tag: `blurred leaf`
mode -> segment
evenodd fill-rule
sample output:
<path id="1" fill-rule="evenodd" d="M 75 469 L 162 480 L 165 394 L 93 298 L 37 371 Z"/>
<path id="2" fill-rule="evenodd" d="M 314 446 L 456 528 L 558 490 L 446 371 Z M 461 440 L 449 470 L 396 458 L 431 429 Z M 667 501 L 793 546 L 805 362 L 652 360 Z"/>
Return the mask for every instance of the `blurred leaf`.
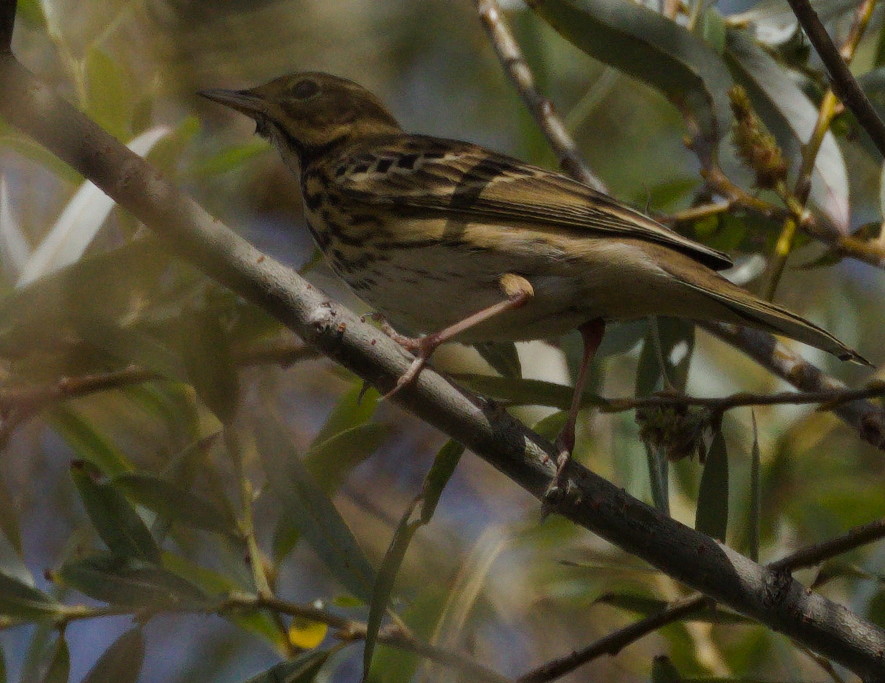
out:
<path id="1" fill-rule="evenodd" d="M 17 20 L 22 21 L 31 27 L 37 29 L 45 29 L 46 25 L 45 17 L 43 13 L 41 0 L 18 0 L 16 10 Z"/>
<path id="2" fill-rule="evenodd" d="M 505 378 L 521 378 L 522 372 L 519 356 L 515 344 L 511 342 L 504 343 L 500 342 L 485 342 L 473 344 L 474 348 L 493 369 Z"/>
<path id="3" fill-rule="evenodd" d="M 660 613 L 669 607 L 670 603 L 664 600 L 655 599 L 628 593 L 606 593 L 594 600 L 594 604 L 605 604 L 635 613 L 644 617 L 648 617 Z M 754 624 L 754 620 L 736 613 L 718 608 L 695 612 L 685 618 L 685 620 L 719 624 Z"/>
<path id="4" fill-rule="evenodd" d="M 363 680 L 368 680 L 373 655 L 378 635 L 400 567 L 414 535 L 421 526 L 428 524 L 432 517 L 442 492 L 452 475 L 466 447 L 450 439 L 438 452 L 430 470 L 425 477 L 421 492 L 412 502 L 402 516 L 394 532 L 393 537 L 383 559 L 374 584 L 369 609 L 366 631 L 363 660 Z"/>
<path id="5" fill-rule="evenodd" d="M 743 31 L 732 29 L 727 33 L 728 61 L 736 77 L 746 88 L 760 116 L 778 139 L 782 146 L 786 146 L 787 136 L 793 140 L 793 145 L 806 143 L 816 124 L 818 111 L 785 70 Z M 817 156 L 812 181 L 812 199 L 842 233 L 847 232 L 850 216 L 847 172 L 841 151 L 832 132 L 826 132 Z"/>
<path id="6" fill-rule="evenodd" d="M 293 616 L 288 632 L 288 636 L 290 643 L 296 647 L 303 649 L 310 650 L 320 645 L 325 638 L 329 629 L 328 625 L 322 622 L 314 621 L 301 617 Z"/>
<path id="7" fill-rule="evenodd" d="M 755 411 L 751 411 L 753 438 L 751 455 L 750 491 L 748 522 L 748 556 L 754 561 L 758 562 L 761 532 L 761 507 L 762 503 L 761 478 L 761 459 Z"/>
<path id="8" fill-rule="evenodd" d="M 188 375 L 182 358 L 163 341 L 146 330 L 135 327 L 124 327 L 107 319 L 82 317 L 75 321 L 77 330 L 81 337 L 95 347 L 103 350 L 125 364 L 135 364 L 147 370 L 154 372 L 163 377 L 183 382 L 188 382 Z"/>
<path id="9" fill-rule="evenodd" d="M 344 393 L 315 437 L 310 449 L 351 428 L 368 422 L 372 417 L 376 409 L 379 396 L 378 392 L 373 388 L 369 388 L 364 391 L 361 384 L 357 383 Z"/>
<path id="10" fill-rule="evenodd" d="M 197 178 L 209 177 L 230 171 L 241 167 L 244 163 L 268 150 L 268 143 L 262 139 L 254 139 L 247 142 L 226 147 L 200 160 L 191 170 L 191 174 Z"/>
<path id="11" fill-rule="evenodd" d="M 121 635 L 102 655 L 80 683 L 137 683 L 143 663 L 145 650 L 143 634 L 140 628 L 133 628 Z"/>
<path id="12" fill-rule="evenodd" d="M 709 45 L 721 56 L 725 50 L 727 26 L 722 15 L 715 7 L 710 7 L 703 10 L 701 15 L 699 24 L 700 34 L 705 43 Z"/>
<path id="13" fill-rule="evenodd" d="M 30 246 L 22 231 L 18 221 L 15 217 L 13 208 L 9 196 L 6 175 L 0 175 L 0 256 L 4 270 L 14 278 L 25 264 L 30 254 Z"/>
<path id="14" fill-rule="evenodd" d="M 65 638 L 60 633 L 51 651 L 47 670 L 41 680 L 41 683 L 68 683 L 70 672 L 70 656 L 68 647 Z"/>
<path id="15" fill-rule="evenodd" d="M 0 573 L 0 614 L 11 617 L 24 620 L 36 620 L 49 619 L 59 616 L 63 608 L 48 595 L 39 590 L 5 574 Z"/>
<path id="16" fill-rule="evenodd" d="M 285 514 L 289 515 L 302 535 L 345 588 L 366 602 L 370 599 L 374 577 L 373 571 L 352 533 L 331 501 L 309 473 L 292 445 L 290 435 L 277 420 L 267 416 L 255 433 L 259 452 L 267 477 L 269 487 L 282 504 Z"/>
<path id="17" fill-rule="evenodd" d="M 532 8 L 568 40 L 591 56 L 639 79 L 666 94 L 680 110 L 691 112 L 704 135 L 714 144 L 728 132 L 732 118 L 725 94 L 731 84 L 731 77 L 716 52 L 681 26 L 642 5 L 615 0 L 546 0 Z"/>
<path id="18" fill-rule="evenodd" d="M 695 325 L 689 321 L 673 318 L 653 318 L 640 358 L 637 376 L 636 396 L 647 396 L 659 389 L 671 387 L 679 392 L 684 392 L 695 342 Z"/>
<path id="19" fill-rule="evenodd" d="M 355 467 L 378 449 L 390 432 L 389 427 L 383 424 L 367 422 L 347 429 L 322 442 L 314 441 L 304 458 L 305 466 L 325 493 L 332 493 L 337 490 L 348 473 Z"/>
<path id="20" fill-rule="evenodd" d="M 217 313 L 211 310 L 186 308 L 183 312 L 180 320 L 181 350 L 187 370 L 187 375 L 201 399 L 217 417 L 222 424 L 229 425 L 233 421 L 239 401 L 239 380 L 237 370 L 233 361 L 227 335 L 220 322 Z"/>
<path id="21" fill-rule="evenodd" d="M 59 218 L 34 250 L 21 272 L 17 287 L 22 287 L 63 267 L 78 261 L 103 224 L 114 205 L 114 201 L 88 180 L 80 188 L 70 200 Z M 134 138 L 128 145 L 134 153 L 144 156 L 156 142 L 170 131 L 165 127 L 156 127 Z"/>
<path id="22" fill-rule="evenodd" d="M 652 668 L 651 677 L 652 683 L 682 683 L 683 680 L 678 671 L 668 657 L 661 655 L 654 657 Z"/>
<path id="23" fill-rule="evenodd" d="M 313 682 L 328 658 L 335 650 L 305 652 L 290 661 L 278 664 L 264 672 L 248 679 L 245 683 L 309 683 Z"/>
<path id="24" fill-rule="evenodd" d="M 76 453 L 78 457 L 91 463 L 105 474 L 110 476 L 128 471 L 132 468 L 122 452 L 105 437 L 97 432 L 92 425 L 83 419 L 75 412 L 64 406 L 57 406 L 52 413 L 52 423 L 53 427 Z"/>
<path id="25" fill-rule="evenodd" d="M 721 427 L 717 427 L 714 432 L 712 442 L 708 451 L 699 489 L 696 513 L 695 530 L 724 542 L 726 536 L 728 520 L 728 490 L 729 472 L 726 446 Z"/>
<path id="26" fill-rule="evenodd" d="M 85 58 L 85 72 L 87 88 L 86 97 L 86 113 L 103 128 L 116 138 L 123 139 L 132 134 L 130 124 L 132 113 L 132 104 L 130 96 L 133 90 L 130 83 L 131 79 L 123 72 L 122 61 L 113 58 L 94 45 L 87 50 Z M 147 152 L 139 152 L 142 156 Z"/>
<path id="27" fill-rule="evenodd" d="M 171 255 L 161 250 L 158 242 L 153 239 L 138 239 L 103 254 L 87 257 L 51 275 L 13 292 L 0 299 L 0 353 L 14 357 L 30 353 L 43 338 L 55 339 L 73 322 L 84 319 L 117 320 L 136 306 L 142 306 L 149 292 L 155 292 L 162 272 L 170 264 Z"/>
<path id="28" fill-rule="evenodd" d="M 71 475 L 93 525 L 101 538 L 113 553 L 123 557 L 140 559 L 156 565 L 160 560 L 160 550 L 147 527 L 122 494 L 110 484 L 95 482 L 97 473 L 87 462 L 75 461 L 71 467 Z"/>
<path id="29" fill-rule="evenodd" d="M 197 528 L 224 534 L 230 537 L 239 537 L 235 521 L 223 510 L 219 508 L 211 501 L 175 483 L 146 474 L 126 473 L 113 478 L 110 483 L 141 505 L 170 520 Z"/>
<path id="30" fill-rule="evenodd" d="M 0 532 L 7 540 L 19 557 L 23 555 L 21 535 L 16 505 L 7 486 L 5 478 L 0 477 Z"/>
<path id="31" fill-rule="evenodd" d="M 532 430 L 541 436 L 551 441 L 555 439 L 561 431 L 567 421 L 568 415 L 568 410 L 562 410 L 551 414 L 540 420 L 532 426 Z"/>
<path id="32" fill-rule="evenodd" d="M 451 377 L 479 393 L 499 401 L 504 401 L 513 405 L 535 405 L 555 407 L 564 410 L 569 408 L 573 391 L 572 387 L 547 381 L 530 379 L 501 377 L 468 373 L 452 373 Z M 582 405 L 604 405 L 602 398 L 586 390 L 582 397 Z"/>
<path id="33" fill-rule="evenodd" d="M 97 553 L 81 560 L 67 562 L 58 570 L 52 573 L 53 580 L 95 599 L 114 605 L 129 607 L 170 608 L 187 608 L 200 609 L 206 602 L 206 595 L 193 584 L 168 570 L 132 557 L 123 557 L 109 553 Z"/>
<path id="34" fill-rule="evenodd" d="M 173 553 L 163 552 L 163 566 L 176 575 L 188 581 L 209 596 L 217 596 L 244 590 L 243 586 L 235 581 L 232 577 L 196 564 L 185 558 Z M 282 651 L 286 645 L 277 624 L 268 611 L 258 610 L 241 610 L 223 613 L 224 618 L 235 624 L 243 630 L 256 635 L 274 646 L 278 650 Z"/>

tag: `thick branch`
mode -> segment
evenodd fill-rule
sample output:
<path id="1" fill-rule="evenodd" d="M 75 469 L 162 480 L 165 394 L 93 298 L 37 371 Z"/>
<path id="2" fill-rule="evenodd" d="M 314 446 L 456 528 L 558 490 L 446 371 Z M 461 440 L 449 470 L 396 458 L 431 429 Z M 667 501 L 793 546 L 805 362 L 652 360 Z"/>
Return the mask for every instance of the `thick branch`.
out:
<path id="1" fill-rule="evenodd" d="M 393 341 L 311 286 L 295 273 L 257 250 L 209 215 L 190 198 L 177 190 L 154 169 L 45 87 L 8 55 L 0 55 L 0 114 L 76 168 L 167 241 L 175 251 L 214 278 L 278 318 L 308 342 L 356 374 L 383 389 L 390 389 L 411 362 L 403 350 Z M 655 510 L 604 479 L 574 463 L 565 472 L 571 484 L 556 511 L 641 558 L 680 581 L 867 677 L 885 670 L 885 632 L 850 611 L 806 589 L 789 576 L 772 571 Z M 393 400 L 470 448 L 539 499 L 553 478 L 555 450 L 552 445 L 497 407 L 462 390 L 431 370 L 424 371 L 413 386 L 404 387 Z"/>
<path id="2" fill-rule="evenodd" d="M 852 112 L 869 135 L 881 154 L 885 157 L 885 124 L 879 117 L 868 99 L 853 76 L 815 11 L 808 0 L 787 0 L 809 39 L 826 67 L 830 77 L 832 88 L 842 101 Z"/>

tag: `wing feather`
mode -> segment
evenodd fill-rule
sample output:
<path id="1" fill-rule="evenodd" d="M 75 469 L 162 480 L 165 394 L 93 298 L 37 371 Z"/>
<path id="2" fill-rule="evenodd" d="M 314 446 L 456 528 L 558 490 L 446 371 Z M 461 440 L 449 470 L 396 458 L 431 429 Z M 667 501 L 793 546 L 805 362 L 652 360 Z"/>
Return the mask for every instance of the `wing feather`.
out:
<path id="1" fill-rule="evenodd" d="M 340 192 L 353 200 L 365 203 L 391 205 L 428 214 L 443 212 L 460 214 L 469 218 L 542 224 L 576 232 L 587 231 L 591 234 L 640 239 L 674 249 L 715 270 L 731 267 L 729 256 L 691 240 L 610 197 L 567 177 L 464 142 L 414 135 L 402 135 L 376 140 L 348 150 L 336 165 L 333 178 Z"/>

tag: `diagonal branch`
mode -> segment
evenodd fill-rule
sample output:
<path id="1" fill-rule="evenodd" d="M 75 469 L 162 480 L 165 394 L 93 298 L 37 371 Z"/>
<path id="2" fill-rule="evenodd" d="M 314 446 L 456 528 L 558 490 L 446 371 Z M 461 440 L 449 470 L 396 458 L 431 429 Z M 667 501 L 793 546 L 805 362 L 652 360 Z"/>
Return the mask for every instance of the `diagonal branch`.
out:
<path id="1" fill-rule="evenodd" d="M 162 177 L 160 173 L 39 82 L 9 54 L 0 54 L 0 114 L 86 176 L 165 240 L 177 254 L 290 327 L 308 343 L 364 379 L 384 389 L 390 389 L 412 360 L 396 343 L 232 232 Z M 871 679 L 885 667 L 885 631 L 796 582 L 789 575 L 773 571 L 648 506 L 599 476 L 573 462 L 565 471 L 569 486 L 556 511 L 687 585 Z M 542 498 L 554 475 L 555 447 L 489 401 L 472 395 L 427 368 L 413 385 L 403 388 L 392 400 L 473 450 L 537 498 Z"/>
<path id="2" fill-rule="evenodd" d="M 833 90 L 852 112 L 869 135 L 881 154 L 885 157 L 885 125 L 862 90 L 843 59 L 809 0 L 788 0 L 791 7 L 799 22 L 827 69 Z"/>

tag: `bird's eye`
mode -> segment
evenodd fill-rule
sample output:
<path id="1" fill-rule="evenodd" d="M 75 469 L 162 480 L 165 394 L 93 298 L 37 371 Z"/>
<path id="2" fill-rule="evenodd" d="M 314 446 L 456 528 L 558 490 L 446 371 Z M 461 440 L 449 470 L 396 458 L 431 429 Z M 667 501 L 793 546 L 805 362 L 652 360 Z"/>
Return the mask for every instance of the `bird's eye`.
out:
<path id="1" fill-rule="evenodd" d="M 297 99 L 304 100 L 308 99 L 318 94 L 320 89 L 318 84 L 312 80 L 306 79 L 300 81 L 293 86 L 291 92 L 292 96 Z"/>

